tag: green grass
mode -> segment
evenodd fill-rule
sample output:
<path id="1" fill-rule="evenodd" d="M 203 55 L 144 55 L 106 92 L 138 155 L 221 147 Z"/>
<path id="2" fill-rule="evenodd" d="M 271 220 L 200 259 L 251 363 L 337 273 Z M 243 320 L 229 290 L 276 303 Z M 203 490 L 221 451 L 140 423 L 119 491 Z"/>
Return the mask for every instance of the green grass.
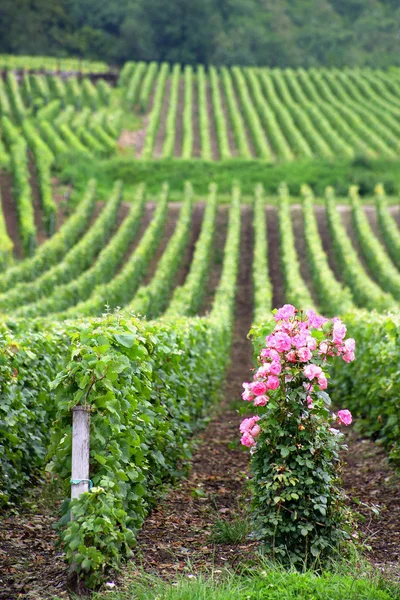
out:
<path id="1" fill-rule="evenodd" d="M 216 543 L 223 544 L 237 544 L 244 543 L 249 535 L 251 529 L 249 521 L 242 517 L 237 517 L 231 520 L 218 519 L 214 524 L 211 536 L 211 540 Z"/>
<path id="2" fill-rule="evenodd" d="M 181 194 L 185 179 L 192 181 L 196 194 L 206 196 L 210 181 L 216 181 L 220 193 L 228 197 L 234 179 L 239 180 L 244 198 L 252 196 L 255 184 L 259 182 L 263 184 L 267 194 L 274 195 L 279 185 L 283 180 L 287 183 L 293 197 L 298 197 L 302 183 L 311 185 L 316 195 L 323 196 L 326 186 L 333 185 L 338 196 L 346 196 L 349 186 L 353 184 L 359 185 L 361 196 L 372 196 L 376 183 L 384 183 L 388 195 L 400 194 L 400 170 L 398 161 L 357 159 L 352 161 L 340 160 L 335 161 L 309 160 L 271 165 L 256 159 L 250 161 L 235 159 L 227 161 L 209 162 L 198 159 L 194 160 L 171 159 L 167 160 L 136 160 L 128 156 L 120 156 L 107 160 L 97 160 L 85 161 L 67 160 L 61 168 L 60 178 L 65 182 L 73 181 L 75 187 L 82 188 L 90 177 L 97 177 L 99 184 L 99 191 L 104 197 L 108 195 L 115 180 L 121 178 L 128 190 L 132 190 L 139 182 L 144 181 L 150 195 L 157 193 L 164 181 L 169 181 L 172 199 L 176 193 Z"/>
<path id="3" fill-rule="evenodd" d="M 157 578 L 139 573 L 132 570 L 123 586 L 118 586 L 105 592 L 92 595 L 92 600 L 165 600 L 337 600 L 395 600 L 400 598 L 400 586 L 368 571 L 362 575 L 358 571 L 345 574 L 324 572 L 321 576 L 310 571 L 303 573 L 292 571 L 286 571 L 278 567 L 267 564 L 246 575 L 236 575 L 230 572 L 215 571 L 209 575 L 194 576 L 189 570 L 186 574 L 177 575 L 173 582 L 169 583 Z"/>

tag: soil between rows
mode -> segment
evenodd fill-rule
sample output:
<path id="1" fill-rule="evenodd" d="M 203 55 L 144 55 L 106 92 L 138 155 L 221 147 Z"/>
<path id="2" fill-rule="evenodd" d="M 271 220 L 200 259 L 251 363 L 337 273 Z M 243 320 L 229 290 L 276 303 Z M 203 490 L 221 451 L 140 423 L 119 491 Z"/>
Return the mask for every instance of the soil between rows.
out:
<path id="1" fill-rule="evenodd" d="M 139 538 L 140 559 L 146 570 L 172 579 L 179 570 L 190 573 L 228 566 L 234 567 L 241 561 L 254 557 L 257 547 L 250 540 L 237 545 L 214 544 L 210 536 L 212 525 L 218 519 L 231 520 L 243 514 L 243 504 L 239 500 L 245 498 L 248 478 L 248 453 L 233 443 L 238 442 L 238 428 L 241 418 L 229 405 L 231 401 L 240 399 L 241 383 L 251 377 L 251 346 L 246 337 L 252 321 L 252 289 L 251 274 L 252 244 L 251 209 L 243 206 L 241 252 L 237 299 L 237 306 L 230 367 L 223 387 L 224 397 L 218 413 L 202 434 L 189 479 L 172 490 L 147 519 Z M 50 501 L 27 509 L 19 515 L 8 515 L 0 521 L 0 600 L 66 598 L 66 570 L 62 555 L 55 547 L 56 537 L 52 527 L 58 519 Z M 350 450 L 343 457 L 348 464 L 344 471 L 344 486 L 350 498 L 357 497 L 361 502 L 378 504 L 381 511 L 379 517 L 373 517 L 367 508 L 354 502 L 351 506 L 368 517 L 359 529 L 372 549 L 367 557 L 379 568 L 399 578 L 400 538 L 400 486 L 393 470 L 388 466 L 383 450 L 371 441 L 362 439 L 352 427 L 346 433 Z M 274 306 L 281 306 L 284 301 L 279 259 L 279 240 L 277 236 L 277 212 L 270 206 L 267 210 L 270 274 L 274 287 Z M 223 248 L 227 219 L 227 207 L 220 207 L 216 240 L 220 253 Z M 208 289 L 209 304 L 219 278 L 212 276 Z M 123 587 L 123 577 L 117 584 Z M 38 490 L 37 501 L 43 491 Z M 151 209 L 146 216 L 150 219 Z"/>

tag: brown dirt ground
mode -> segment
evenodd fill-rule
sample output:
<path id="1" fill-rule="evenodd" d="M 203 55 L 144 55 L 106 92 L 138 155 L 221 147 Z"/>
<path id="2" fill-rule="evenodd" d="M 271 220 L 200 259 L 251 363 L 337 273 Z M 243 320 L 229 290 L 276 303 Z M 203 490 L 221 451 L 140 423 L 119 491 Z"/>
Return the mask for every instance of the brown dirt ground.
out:
<path id="1" fill-rule="evenodd" d="M 364 516 L 365 520 L 359 527 L 361 541 L 370 546 L 371 550 L 366 555 L 370 562 L 386 572 L 400 578 L 400 484 L 399 475 L 388 465 L 385 453 L 381 447 L 370 440 L 362 437 L 352 427 L 345 431 L 349 451 L 344 454 L 343 459 L 347 464 L 344 469 L 343 477 L 344 487 L 349 498 L 351 508 Z M 352 501 L 353 497 L 364 504 L 379 506 L 380 516 L 375 516 L 369 508 Z"/>
<path id="2" fill-rule="evenodd" d="M 213 160 L 219 160 L 219 153 L 217 137 L 216 132 L 216 128 L 213 108 L 211 96 L 211 90 L 209 82 L 207 81 L 206 85 L 207 107 L 209 123 L 209 131 L 211 147 L 211 154 Z"/>
<path id="3" fill-rule="evenodd" d="M 328 223 L 325 206 L 318 206 L 318 205 L 314 207 L 318 226 L 319 233 L 325 253 L 327 254 L 328 260 L 329 265 L 335 276 L 338 281 L 343 282 L 343 278 L 341 272 L 336 263 L 335 260 L 332 242 L 329 231 Z"/>
<path id="4" fill-rule="evenodd" d="M 266 206 L 267 230 L 268 252 L 268 258 L 269 274 L 273 289 L 272 308 L 280 308 L 285 302 L 285 295 L 283 277 L 281 269 L 280 248 L 278 224 L 278 215 L 277 208 L 272 206 Z"/>
<path id="5" fill-rule="evenodd" d="M 304 236 L 304 223 L 301 206 L 296 205 L 292 205 L 291 210 L 292 225 L 295 239 L 295 244 L 300 266 L 300 273 L 310 292 L 315 305 L 318 306 L 318 299 L 315 288 L 313 283 L 308 261 L 306 244 Z"/>
<path id="6" fill-rule="evenodd" d="M 236 146 L 234 133 L 231 121 L 226 99 L 223 87 L 221 80 L 219 80 L 219 89 L 221 100 L 222 107 L 225 119 L 229 145 L 230 151 L 232 156 L 237 156 L 237 150 Z"/>
<path id="7" fill-rule="evenodd" d="M 240 399 L 242 381 L 249 379 L 252 356 L 251 346 L 246 336 L 251 324 L 252 314 L 252 290 L 251 271 L 248 267 L 251 261 L 252 245 L 251 209 L 243 206 L 241 253 L 237 298 L 237 316 L 234 329 L 231 362 L 224 387 L 224 395 L 217 414 L 199 438 L 198 448 L 194 455 L 190 477 L 172 490 L 149 516 L 138 538 L 138 557 L 145 570 L 166 577 L 173 576 L 179 571 L 188 570 L 192 573 L 204 569 L 233 566 L 247 557 L 253 557 L 256 543 L 248 541 L 238 544 L 216 544 L 210 537 L 214 522 L 219 519 L 231 520 L 243 513 L 244 496 L 246 492 L 247 470 L 249 455 L 237 444 L 232 450 L 232 444 L 238 441 L 238 428 L 242 418 L 230 406 L 231 402 Z"/>
<path id="8" fill-rule="evenodd" d="M 223 259 L 224 246 L 225 242 L 229 216 L 229 205 L 219 205 L 216 218 L 216 227 L 213 248 L 213 257 L 209 271 L 207 287 L 199 315 L 203 316 L 208 313 L 211 309 L 214 296 L 221 275 Z"/>
<path id="9" fill-rule="evenodd" d="M 22 258 L 23 254 L 22 249 L 22 245 L 19 233 L 18 216 L 16 206 L 13 197 L 13 192 L 12 177 L 10 173 L 6 172 L 0 172 L 0 188 L 2 207 L 8 233 L 14 244 L 14 256 L 17 258 Z"/>
<path id="10" fill-rule="evenodd" d="M 159 260 L 160 260 L 173 233 L 179 216 L 180 206 L 178 203 L 170 203 L 168 206 L 168 211 L 167 220 L 162 237 L 158 242 L 158 246 L 146 272 L 146 273 L 141 285 L 147 285 L 151 280 L 157 268 Z"/>
<path id="11" fill-rule="evenodd" d="M 160 158 L 162 155 L 164 141 L 165 137 L 166 127 L 166 120 L 169 107 L 169 103 L 171 86 L 171 77 L 169 77 L 166 82 L 165 90 L 164 94 L 158 130 L 157 130 L 154 148 L 153 154 L 154 158 Z"/>
<path id="12" fill-rule="evenodd" d="M 177 572 L 197 573 L 236 565 L 244 560 L 252 560 L 257 552 L 255 543 L 248 540 L 238 544 L 215 544 L 210 534 L 216 521 L 243 518 L 247 505 L 248 454 L 238 446 L 238 426 L 241 419 L 230 402 L 240 399 L 241 383 L 250 377 L 252 350 L 246 336 L 252 320 L 252 292 L 251 271 L 252 245 L 251 208 L 243 206 L 241 254 L 237 298 L 237 306 L 230 365 L 223 388 L 224 396 L 218 412 L 198 439 L 198 444 L 189 478 L 170 490 L 149 516 L 139 537 L 137 558 L 147 571 L 173 579 Z M 19 515 L 6 515 L 0 522 L 0 600 L 46 600 L 55 596 L 66 598 L 66 570 L 60 553 L 54 547 L 56 538 L 52 526 L 56 520 L 55 511 L 50 511 L 49 506 L 57 506 L 54 500 L 39 502 L 43 490 L 39 490 L 36 496 L 37 504 Z M 359 530 L 362 539 L 372 547 L 367 555 L 370 561 L 380 569 L 399 577 L 400 539 L 400 492 L 399 479 L 388 465 L 382 448 L 357 434 L 354 427 L 345 430 L 350 450 L 345 454 L 344 485 L 353 507 L 367 517 Z M 276 207 L 267 207 L 270 272 L 274 287 L 274 305 L 281 305 L 284 301 L 279 265 L 279 254 Z M 354 496 L 363 503 L 380 505 L 380 516 L 372 517 L 368 508 L 353 501 Z M 227 206 L 219 210 L 219 227 L 226 228 Z M 208 293 L 211 298 L 219 281 L 213 278 L 213 288 L 209 284 Z M 218 235 L 217 247 L 222 249 L 226 235 Z M 123 589 L 123 576 L 116 584 Z"/>
<path id="13" fill-rule="evenodd" d="M 184 77 L 181 77 L 179 85 L 178 100 L 178 106 L 176 122 L 176 130 L 174 152 L 174 157 L 181 157 L 182 153 L 183 135 L 183 119 L 184 97 L 184 87 L 185 83 L 184 81 Z"/>
<path id="14" fill-rule="evenodd" d="M 193 99 L 192 104 L 193 112 L 192 116 L 193 134 L 193 152 L 192 156 L 195 158 L 199 158 L 201 154 L 200 135 L 199 126 L 198 103 L 198 85 L 197 80 L 198 79 L 194 78 L 193 83 Z"/>
<path id="15" fill-rule="evenodd" d="M 250 148 L 251 153 L 253 157 L 257 157 L 257 153 L 250 130 L 248 126 L 246 118 L 244 116 L 239 96 L 237 93 L 235 86 L 233 86 L 235 99 L 240 112 L 241 112 L 245 130 L 248 147 Z"/>
<path id="16" fill-rule="evenodd" d="M 188 274 L 189 273 L 193 257 L 194 249 L 200 233 L 202 224 L 205 206 L 205 202 L 196 202 L 193 208 L 192 221 L 189 243 L 186 248 L 182 257 L 181 267 L 176 275 L 172 289 L 173 290 L 177 287 L 183 285 Z"/>
<path id="17" fill-rule="evenodd" d="M 147 114 L 144 117 L 142 123 L 142 128 L 130 133 L 135 133 L 134 143 L 136 150 L 135 155 L 136 153 L 136 158 L 140 158 L 142 154 L 145 140 L 147 132 L 147 129 L 149 121 L 149 117 L 153 106 L 155 93 L 156 85 L 154 85 L 150 95 L 148 110 Z"/>
<path id="18" fill-rule="evenodd" d="M 142 239 L 143 235 L 152 219 L 155 209 L 156 203 L 146 203 L 145 211 L 137 234 L 135 238 L 132 242 L 125 255 L 125 257 L 121 264 L 116 271 L 116 275 L 120 272 L 124 265 L 136 248 Z"/>
<path id="19" fill-rule="evenodd" d="M 28 168 L 30 177 L 29 181 L 32 193 L 33 204 L 34 214 L 34 219 L 36 230 L 36 240 L 38 246 L 48 239 L 48 236 L 45 225 L 45 219 L 41 204 L 39 187 L 35 171 L 34 161 L 33 163 L 32 157 L 29 157 L 28 164 Z"/>
<path id="20" fill-rule="evenodd" d="M 369 268 L 359 245 L 355 231 L 353 226 L 352 215 L 350 206 L 338 205 L 338 209 L 342 219 L 342 222 L 346 229 L 348 237 L 349 237 L 357 253 L 358 257 L 366 272 L 370 277 L 371 279 L 375 280 L 373 273 Z"/>

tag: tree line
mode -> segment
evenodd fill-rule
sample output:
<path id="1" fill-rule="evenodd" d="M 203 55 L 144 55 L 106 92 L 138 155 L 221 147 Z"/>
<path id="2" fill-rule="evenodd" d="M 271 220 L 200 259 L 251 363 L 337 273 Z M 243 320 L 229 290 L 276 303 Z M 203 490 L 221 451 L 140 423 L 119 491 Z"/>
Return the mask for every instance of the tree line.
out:
<path id="1" fill-rule="evenodd" d="M 2 0 L 0 7 L 0 53 L 83 57 L 87 59 L 95 59 L 118 65 L 128 60 L 154 60 L 192 64 L 197 63 L 221 65 L 265 65 L 273 67 L 354 66 L 386 67 L 390 65 L 400 65 L 400 6 L 397 0 L 54 0 Z"/>

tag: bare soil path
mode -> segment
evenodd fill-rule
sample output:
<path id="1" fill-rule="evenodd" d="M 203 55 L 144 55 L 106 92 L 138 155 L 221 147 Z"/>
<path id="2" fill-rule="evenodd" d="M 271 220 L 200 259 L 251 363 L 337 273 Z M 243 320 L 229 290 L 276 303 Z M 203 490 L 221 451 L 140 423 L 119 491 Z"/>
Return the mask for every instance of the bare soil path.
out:
<path id="1" fill-rule="evenodd" d="M 176 118 L 176 131 L 175 136 L 174 157 L 181 157 L 182 153 L 183 135 L 183 119 L 184 97 L 184 79 L 182 76 L 179 83 L 178 100 L 178 106 Z"/>
<path id="2" fill-rule="evenodd" d="M 304 233 L 304 221 L 301 206 L 296 205 L 292 205 L 291 212 L 292 225 L 295 239 L 295 245 L 298 258 L 300 265 L 300 273 L 310 292 L 315 306 L 318 306 L 318 298 L 312 278 L 308 259 L 307 250 Z"/>
<path id="3" fill-rule="evenodd" d="M 223 398 L 216 415 L 199 437 L 199 444 L 194 456 L 190 476 L 176 488 L 172 489 L 166 498 L 160 502 L 147 519 L 138 539 L 140 560 L 146 571 L 166 577 L 173 577 L 177 572 L 186 570 L 190 573 L 235 565 L 254 555 L 255 543 L 248 540 L 238 544 L 224 544 L 214 543 L 212 537 L 213 526 L 217 520 L 231 520 L 243 516 L 248 473 L 249 454 L 238 445 L 238 428 L 242 417 L 229 405 L 234 401 L 240 399 L 242 382 L 251 377 L 252 353 L 251 345 L 246 337 L 252 322 L 252 286 L 250 265 L 252 254 L 252 241 L 251 210 L 248 206 L 242 208 L 242 229 L 241 252 L 237 297 L 237 308 L 231 355 L 231 362 L 223 388 Z"/>
<path id="4" fill-rule="evenodd" d="M 211 146 L 211 155 L 213 160 L 219 160 L 219 153 L 217 137 L 216 132 L 216 127 L 212 102 L 211 95 L 211 87 L 208 81 L 206 85 L 207 106 L 209 125 L 209 131 Z"/>
<path id="5" fill-rule="evenodd" d="M 197 78 L 194 78 L 193 83 L 192 105 L 193 111 L 192 115 L 193 137 L 193 152 L 192 156 L 195 158 L 199 158 L 201 154 L 200 132 L 199 129 L 199 118 L 198 95 L 198 87 Z"/>
<path id="6" fill-rule="evenodd" d="M 165 138 L 166 128 L 166 122 L 169 105 L 171 86 L 171 77 L 169 77 L 166 82 L 165 90 L 164 94 L 163 99 L 159 124 L 156 136 L 153 154 L 154 158 L 161 158 L 163 150 L 163 146 Z"/>
<path id="7" fill-rule="evenodd" d="M 226 129 L 228 137 L 228 141 L 231 154 L 233 157 L 238 154 L 236 146 L 235 137 L 228 108 L 225 94 L 222 83 L 223 82 L 219 81 L 219 90 L 221 99 L 222 107 L 226 125 Z"/>
<path id="8" fill-rule="evenodd" d="M 19 232 L 18 216 L 15 202 L 13 196 L 13 187 L 11 174 L 7 172 L 0 172 L 0 192 L 3 212 L 6 224 L 8 234 L 14 243 L 14 256 L 21 259 L 23 255 L 22 244 Z"/>
<path id="9" fill-rule="evenodd" d="M 285 295 L 283 277 L 281 268 L 280 249 L 278 222 L 278 212 L 276 207 L 270 206 L 266 207 L 267 228 L 268 260 L 269 275 L 272 286 L 273 295 L 272 298 L 272 308 L 280 308 L 284 303 L 285 299 Z"/>
<path id="10" fill-rule="evenodd" d="M 34 215 L 34 219 L 36 230 L 36 242 L 38 246 L 48 239 L 48 234 L 46 230 L 44 213 L 42 208 L 40 196 L 40 192 L 33 159 L 30 157 L 28 161 L 29 181 L 32 193 Z"/>

